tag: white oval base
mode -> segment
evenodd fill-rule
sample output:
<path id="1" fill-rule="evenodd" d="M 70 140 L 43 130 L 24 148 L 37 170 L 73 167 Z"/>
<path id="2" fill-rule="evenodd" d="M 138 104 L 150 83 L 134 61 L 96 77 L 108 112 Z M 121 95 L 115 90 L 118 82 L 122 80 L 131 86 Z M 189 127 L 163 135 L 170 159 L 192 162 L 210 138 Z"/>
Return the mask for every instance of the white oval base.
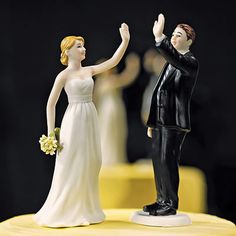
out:
<path id="1" fill-rule="evenodd" d="M 191 220 L 188 215 L 180 213 L 175 214 L 177 215 L 159 216 L 153 216 L 148 213 L 141 211 L 137 211 L 133 213 L 130 219 L 133 222 L 139 224 L 150 226 L 159 226 L 168 227 L 185 226 L 189 225 L 192 223 Z"/>

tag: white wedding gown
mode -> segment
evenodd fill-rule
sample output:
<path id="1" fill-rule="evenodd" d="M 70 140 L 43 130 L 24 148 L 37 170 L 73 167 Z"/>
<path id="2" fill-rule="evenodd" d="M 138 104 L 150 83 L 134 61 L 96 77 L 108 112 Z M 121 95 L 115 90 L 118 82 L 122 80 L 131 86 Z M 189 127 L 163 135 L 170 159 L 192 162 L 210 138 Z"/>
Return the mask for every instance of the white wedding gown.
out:
<path id="1" fill-rule="evenodd" d="M 51 187 L 47 198 L 41 209 L 33 216 L 35 221 L 40 225 L 51 227 L 66 227 L 92 224 L 102 222 L 105 216 L 100 206 L 99 200 L 98 181 L 98 177 L 101 166 L 101 152 L 100 137 L 98 127 L 97 111 L 92 101 L 92 96 L 94 83 L 92 78 L 80 79 L 79 78 L 66 81 L 65 90 L 67 94 L 69 103 L 63 118 L 61 126 L 61 131 L 60 140 L 63 145 L 63 150 L 56 157 L 55 168 Z"/>

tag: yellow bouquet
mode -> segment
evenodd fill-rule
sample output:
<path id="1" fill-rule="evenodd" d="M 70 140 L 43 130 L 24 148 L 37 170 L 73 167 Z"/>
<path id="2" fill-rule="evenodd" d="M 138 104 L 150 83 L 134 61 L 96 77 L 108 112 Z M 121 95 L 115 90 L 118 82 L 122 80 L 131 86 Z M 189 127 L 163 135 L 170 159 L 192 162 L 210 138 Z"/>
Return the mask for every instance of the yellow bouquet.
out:
<path id="1" fill-rule="evenodd" d="M 63 148 L 63 147 L 60 143 L 60 128 L 55 128 L 49 135 L 49 136 L 44 135 L 44 134 L 41 136 L 39 141 L 41 150 L 45 153 L 48 154 L 53 155 L 57 152 L 56 151 L 60 152 Z"/>

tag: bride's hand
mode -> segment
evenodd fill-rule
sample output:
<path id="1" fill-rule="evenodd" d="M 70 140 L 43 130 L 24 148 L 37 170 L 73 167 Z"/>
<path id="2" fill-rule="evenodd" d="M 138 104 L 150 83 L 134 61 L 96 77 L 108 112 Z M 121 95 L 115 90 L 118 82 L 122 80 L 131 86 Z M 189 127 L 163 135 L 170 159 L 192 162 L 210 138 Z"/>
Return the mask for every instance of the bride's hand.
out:
<path id="1" fill-rule="evenodd" d="M 128 26 L 126 23 L 122 23 L 120 28 L 119 29 L 122 40 L 123 41 L 128 42 L 130 39 L 129 27 Z"/>

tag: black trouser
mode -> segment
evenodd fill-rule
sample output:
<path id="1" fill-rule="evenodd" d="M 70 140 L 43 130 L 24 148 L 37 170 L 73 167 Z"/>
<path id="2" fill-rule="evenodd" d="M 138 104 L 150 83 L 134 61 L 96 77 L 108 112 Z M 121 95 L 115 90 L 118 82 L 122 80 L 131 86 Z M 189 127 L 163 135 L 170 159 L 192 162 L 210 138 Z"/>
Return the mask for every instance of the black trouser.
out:
<path id="1" fill-rule="evenodd" d="M 171 129 L 163 127 L 158 127 L 157 129 L 153 129 L 152 136 L 152 142 L 153 150 L 152 159 L 154 171 L 156 188 L 157 194 L 157 201 L 163 201 L 168 204 L 172 206 L 173 208 L 178 209 L 178 195 L 179 179 L 179 175 L 178 166 L 181 152 L 181 148 L 185 137 L 187 132 L 181 130 L 175 129 Z"/>

